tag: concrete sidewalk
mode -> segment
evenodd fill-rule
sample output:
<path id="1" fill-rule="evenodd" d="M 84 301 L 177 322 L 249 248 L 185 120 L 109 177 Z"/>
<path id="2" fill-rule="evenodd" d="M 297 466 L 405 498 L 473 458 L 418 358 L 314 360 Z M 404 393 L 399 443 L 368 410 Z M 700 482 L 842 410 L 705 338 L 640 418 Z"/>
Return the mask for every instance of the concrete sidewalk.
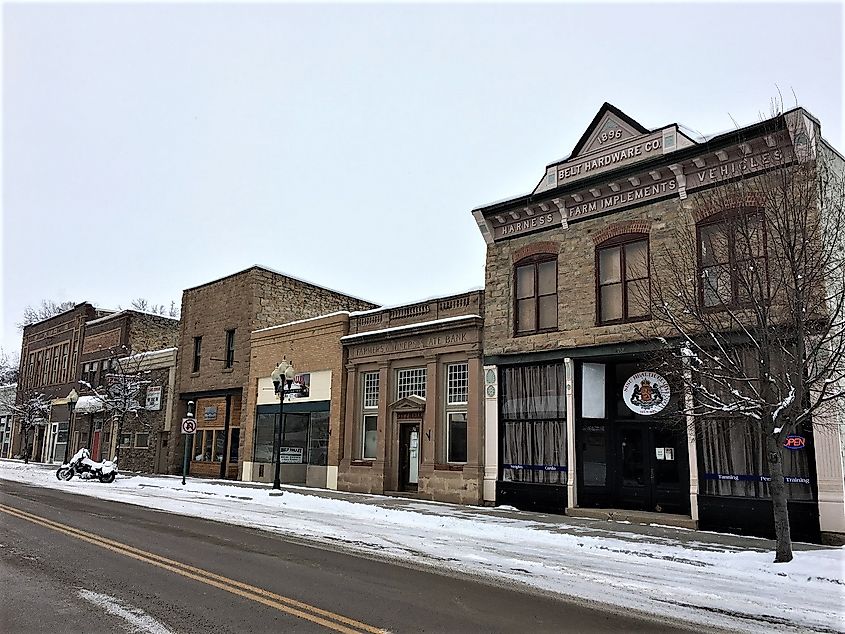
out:
<path id="1" fill-rule="evenodd" d="M 387 495 L 353 493 L 295 485 L 283 484 L 281 490 L 323 498 L 431 516 L 442 516 L 469 519 L 486 516 L 530 524 L 531 529 L 563 534 L 575 534 L 600 538 L 611 536 L 631 543 L 676 544 L 700 550 L 722 551 L 726 550 L 768 552 L 775 550 L 775 541 L 767 539 L 666 526 L 656 522 L 621 521 L 610 519 L 593 519 L 517 510 L 511 507 L 489 507 L 460 505 Z M 228 480 L 197 478 L 188 476 L 188 482 L 270 491 L 270 483 L 257 483 Z M 181 476 L 122 472 L 118 477 L 122 479 L 140 477 L 173 480 L 181 480 Z M 793 550 L 800 551 L 827 549 L 832 547 L 794 541 Z M 34 466 L 54 470 L 58 464 L 29 463 Z M 21 462 L 3 459 L 2 462 Z"/>

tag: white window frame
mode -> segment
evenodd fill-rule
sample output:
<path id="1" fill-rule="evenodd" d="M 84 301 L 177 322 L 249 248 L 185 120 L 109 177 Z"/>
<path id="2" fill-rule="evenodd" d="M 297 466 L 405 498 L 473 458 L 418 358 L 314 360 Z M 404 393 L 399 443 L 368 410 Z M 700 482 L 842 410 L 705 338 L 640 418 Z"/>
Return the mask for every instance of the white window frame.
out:
<path id="1" fill-rule="evenodd" d="M 463 415 L 466 420 L 467 429 L 466 440 L 468 441 L 469 430 L 468 426 L 469 374 L 469 365 L 467 361 L 462 361 L 446 364 L 445 371 L 445 442 L 445 463 L 450 464 L 466 464 L 468 456 L 462 461 L 451 461 L 451 420 L 453 415 Z"/>
<path id="2" fill-rule="evenodd" d="M 134 432 L 133 448 L 146 449 L 150 447 L 149 443 L 150 437 L 150 432 Z M 142 445 L 138 444 L 138 436 L 147 436 L 147 440 L 146 444 Z"/>
<path id="3" fill-rule="evenodd" d="M 468 415 L 465 409 L 462 411 L 448 411 L 446 417 L 446 435 L 447 439 L 446 446 L 446 462 L 449 464 L 466 464 L 468 456 L 468 444 L 469 426 Z M 463 461 L 454 461 L 450 459 L 451 429 L 451 418 L 456 415 L 461 415 L 465 417 L 466 432 L 465 441 L 467 445 L 467 455 Z"/>
<path id="4" fill-rule="evenodd" d="M 397 400 L 413 395 L 426 399 L 427 368 L 424 366 L 420 367 L 404 368 L 396 370 L 396 396 Z"/>
<path id="5" fill-rule="evenodd" d="M 377 448 L 374 455 L 368 456 L 366 453 L 366 446 L 367 426 L 368 420 L 374 420 L 376 436 L 378 433 L 378 406 L 381 388 L 379 371 L 368 371 L 361 374 L 361 395 L 360 442 L 359 455 L 362 460 L 373 460 L 377 459 Z"/>
<path id="6" fill-rule="evenodd" d="M 374 421 L 376 437 L 376 440 L 378 436 L 378 413 L 370 413 L 368 414 L 364 414 L 362 418 L 361 451 L 361 456 L 363 460 L 376 460 L 378 452 L 377 445 L 378 439 L 376 442 L 376 448 L 373 454 L 368 456 L 366 453 L 366 440 L 368 419 L 372 419 Z"/>
<path id="7" fill-rule="evenodd" d="M 123 448 L 132 448 L 133 433 L 121 433 L 117 439 L 118 443 L 118 447 Z M 126 443 L 123 443 L 123 438 L 125 437 L 128 439 Z"/>

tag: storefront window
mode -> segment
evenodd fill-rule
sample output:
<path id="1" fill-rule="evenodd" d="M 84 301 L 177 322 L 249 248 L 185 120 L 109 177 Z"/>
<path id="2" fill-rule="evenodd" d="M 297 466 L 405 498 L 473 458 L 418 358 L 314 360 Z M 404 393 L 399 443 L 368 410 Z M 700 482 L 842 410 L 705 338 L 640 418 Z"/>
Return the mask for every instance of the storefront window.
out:
<path id="1" fill-rule="evenodd" d="M 712 495 L 767 498 L 771 497 L 768 464 L 763 433 L 758 425 L 744 423 L 738 420 L 723 420 L 701 421 L 698 427 L 699 447 L 703 469 L 702 477 L 704 494 Z M 803 448 L 795 450 L 782 449 L 781 454 L 788 498 L 795 500 L 813 500 L 813 494 L 810 482 L 810 454 L 813 450 L 811 429 L 802 434 L 807 442 Z"/>
<path id="2" fill-rule="evenodd" d="M 329 436 L 329 412 L 313 412 L 310 417 L 309 446 L 308 459 L 308 464 L 323 466 L 327 465 L 328 444 Z"/>
<path id="3" fill-rule="evenodd" d="M 273 463 L 273 450 L 275 442 L 278 414 L 258 414 L 254 436 L 254 441 L 253 460 L 257 462 Z"/>
<path id="4" fill-rule="evenodd" d="M 229 455 L 229 464 L 235 464 L 238 462 L 239 450 L 240 428 L 231 428 L 230 434 Z"/>
<path id="5" fill-rule="evenodd" d="M 565 484 L 567 480 L 565 368 L 562 363 L 545 365 L 502 368 L 502 480 L 554 484 Z"/>
<path id="6" fill-rule="evenodd" d="M 325 466 L 327 464 L 329 417 L 328 410 L 309 413 L 285 413 L 282 446 L 292 455 L 301 449 L 302 463 Z M 279 414 L 258 414 L 254 436 L 253 460 L 257 462 L 274 463 L 273 455 Z M 230 447 L 230 462 L 237 459 L 237 449 Z M 232 442 L 235 446 L 240 441 L 233 428 Z M 231 458 L 231 451 L 235 451 L 235 459 Z"/>

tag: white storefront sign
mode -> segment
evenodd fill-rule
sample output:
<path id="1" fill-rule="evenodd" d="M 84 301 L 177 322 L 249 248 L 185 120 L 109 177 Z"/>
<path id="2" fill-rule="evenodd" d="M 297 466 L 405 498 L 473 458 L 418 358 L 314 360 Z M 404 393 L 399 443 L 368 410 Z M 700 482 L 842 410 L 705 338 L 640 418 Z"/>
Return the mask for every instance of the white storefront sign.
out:
<path id="1" fill-rule="evenodd" d="M 279 464 L 303 464 L 303 448 L 299 447 L 281 447 Z"/>
<path id="2" fill-rule="evenodd" d="M 627 407 L 636 414 L 647 415 L 653 415 L 663 410 L 668 403 L 671 393 L 668 383 L 664 377 L 654 372 L 647 371 L 634 374 L 625 383 L 623 389 L 623 398 Z"/>
<path id="3" fill-rule="evenodd" d="M 148 386 L 146 392 L 146 404 L 145 409 L 150 410 L 157 411 L 161 409 L 161 404 L 162 386 Z"/>

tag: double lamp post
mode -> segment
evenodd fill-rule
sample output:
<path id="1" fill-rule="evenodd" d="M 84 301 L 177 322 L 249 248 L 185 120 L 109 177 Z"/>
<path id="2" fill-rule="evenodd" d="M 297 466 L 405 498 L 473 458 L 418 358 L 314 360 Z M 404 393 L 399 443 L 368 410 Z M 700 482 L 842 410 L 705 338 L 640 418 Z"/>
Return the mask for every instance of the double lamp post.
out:
<path id="1" fill-rule="evenodd" d="M 271 374 L 271 378 L 276 392 L 279 396 L 279 423 L 277 429 L 277 436 L 275 444 L 275 468 L 273 485 L 272 489 L 279 490 L 281 485 L 280 478 L 281 453 L 284 421 L 283 414 L 285 389 L 289 390 L 292 383 L 295 377 L 295 372 L 292 364 L 284 359 L 276 366 Z"/>

